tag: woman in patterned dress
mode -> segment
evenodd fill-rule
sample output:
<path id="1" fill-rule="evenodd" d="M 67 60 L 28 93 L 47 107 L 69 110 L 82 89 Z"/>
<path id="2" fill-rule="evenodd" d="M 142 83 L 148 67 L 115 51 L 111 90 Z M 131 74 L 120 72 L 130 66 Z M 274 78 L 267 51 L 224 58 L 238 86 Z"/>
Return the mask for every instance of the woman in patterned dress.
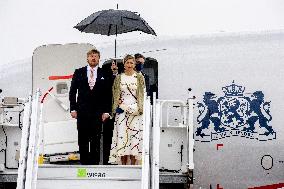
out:
<path id="1" fill-rule="evenodd" d="M 129 164 L 134 165 L 141 160 L 142 154 L 143 119 L 142 120 L 145 83 L 144 78 L 142 74 L 135 71 L 135 61 L 134 57 L 130 55 L 126 55 L 123 62 L 124 64 L 124 73 L 117 76 L 114 81 L 113 88 L 113 99 L 112 114 L 115 118 L 113 134 L 111 149 L 110 154 L 109 163 L 114 164 L 120 164 L 124 165 Z"/>

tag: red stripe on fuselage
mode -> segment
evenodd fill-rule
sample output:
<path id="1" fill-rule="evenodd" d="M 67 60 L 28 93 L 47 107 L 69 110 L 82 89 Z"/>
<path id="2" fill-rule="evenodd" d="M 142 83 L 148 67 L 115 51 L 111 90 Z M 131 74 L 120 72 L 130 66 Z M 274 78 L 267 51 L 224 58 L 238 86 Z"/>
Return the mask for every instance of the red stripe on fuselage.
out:
<path id="1" fill-rule="evenodd" d="M 69 79 L 73 78 L 73 75 L 68 75 L 64 76 L 49 76 L 49 80 L 56 80 L 65 79 Z"/>
<path id="2" fill-rule="evenodd" d="M 284 188 L 284 183 L 279 183 L 277 184 L 267 185 L 265 186 L 251 187 L 247 189 L 275 189 Z"/>

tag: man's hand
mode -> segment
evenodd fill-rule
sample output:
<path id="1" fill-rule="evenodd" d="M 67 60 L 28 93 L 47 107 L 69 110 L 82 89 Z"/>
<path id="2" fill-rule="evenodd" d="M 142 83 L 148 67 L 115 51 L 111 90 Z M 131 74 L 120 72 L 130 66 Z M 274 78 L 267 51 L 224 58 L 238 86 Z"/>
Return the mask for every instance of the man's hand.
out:
<path id="1" fill-rule="evenodd" d="M 114 62 L 116 61 L 112 61 L 111 69 L 113 73 L 113 75 L 119 74 L 118 73 L 118 67 L 116 63 Z"/>
<path id="2" fill-rule="evenodd" d="M 71 117 L 77 119 L 77 112 L 76 111 L 72 111 L 71 113 Z"/>
<path id="3" fill-rule="evenodd" d="M 109 118 L 110 117 L 109 113 L 103 113 L 102 116 L 102 120 L 103 122 Z"/>

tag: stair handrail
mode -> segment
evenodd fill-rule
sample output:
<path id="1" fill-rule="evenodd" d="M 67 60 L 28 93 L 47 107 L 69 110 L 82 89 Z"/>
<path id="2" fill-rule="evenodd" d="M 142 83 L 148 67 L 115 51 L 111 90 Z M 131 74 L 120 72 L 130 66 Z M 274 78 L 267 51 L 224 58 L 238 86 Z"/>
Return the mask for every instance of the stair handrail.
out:
<path id="1" fill-rule="evenodd" d="M 151 117 L 151 108 L 150 97 L 145 95 L 147 94 L 145 93 L 144 97 L 143 116 L 143 135 L 142 162 L 142 174 L 141 185 L 141 189 L 149 189 L 150 185 L 149 181 L 150 177 L 149 178 L 150 168 L 150 158 L 149 160 L 150 152 L 150 137 Z"/>
<path id="2" fill-rule="evenodd" d="M 153 119 L 152 138 L 152 153 L 151 172 L 151 185 L 152 189 L 159 189 L 159 156 L 160 138 L 160 114 L 161 109 L 160 108 L 160 104 L 159 100 L 156 99 L 156 94 L 154 91 L 153 96 L 153 108 L 152 106 L 153 112 L 152 111 Z"/>
<path id="3" fill-rule="evenodd" d="M 194 145 L 193 131 L 194 127 L 194 115 L 193 117 L 194 112 L 193 110 L 194 106 L 194 102 L 195 96 L 192 95 L 191 89 L 190 88 L 188 92 L 187 107 L 187 128 L 187 151 L 188 149 L 187 158 L 188 162 L 187 163 L 187 171 L 189 172 L 194 169 L 194 161 L 193 157 Z"/>
<path id="4" fill-rule="evenodd" d="M 39 103 L 39 112 L 38 117 L 36 134 L 35 147 L 35 159 L 33 169 L 34 169 L 33 178 L 33 188 L 36 189 L 37 178 L 38 174 L 38 165 L 43 163 L 43 156 L 41 156 L 43 154 L 42 150 L 41 145 L 43 145 L 43 139 L 42 141 L 43 134 L 42 129 L 43 131 L 42 112 L 43 114 L 43 104 L 41 103 Z M 41 155 L 40 154 L 41 151 Z"/>
<path id="5" fill-rule="evenodd" d="M 38 89 L 35 94 L 32 101 L 32 110 L 30 120 L 31 118 L 30 133 L 28 147 L 27 165 L 26 168 L 27 169 L 26 174 L 25 186 L 24 189 L 35 189 L 36 187 L 36 181 L 37 175 L 36 177 L 38 166 L 38 162 L 37 151 L 39 147 L 38 145 L 39 135 L 39 120 L 41 112 L 39 105 L 40 103 L 39 99 L 40 97 L 40 90 Z"/>
<path id="6" fill-rule="evenodd" d="M 23 122 L 21 138 L 21 143 L 20 154 L 18 171 L 17 184 L 17 189 L 24 189 L 26 177 L 27 163 L 28 146 L 29 140 L 29 134 L 30 126 L 31 122 L 30 119 L 32 108 L 32 97 L 30 94 L 28 100 L 25 104 L 24 106 L 24 110 Z"/>

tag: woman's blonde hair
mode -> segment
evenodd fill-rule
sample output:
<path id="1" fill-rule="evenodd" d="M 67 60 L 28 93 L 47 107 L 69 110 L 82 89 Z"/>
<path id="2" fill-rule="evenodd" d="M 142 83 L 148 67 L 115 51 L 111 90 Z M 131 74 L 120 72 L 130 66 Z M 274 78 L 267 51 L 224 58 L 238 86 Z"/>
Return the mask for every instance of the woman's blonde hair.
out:
<path id="1" fill-rule="evenodd" d="M 129 54 L 128 54 L 124 57 L 123 62 L 124 65 L 126 61 L 130 59 L 131 59 L 135 60 L 134 56 L 133 56 Z M 134 60 L 134 62 L 135 62 L 135 61 Z"/>

